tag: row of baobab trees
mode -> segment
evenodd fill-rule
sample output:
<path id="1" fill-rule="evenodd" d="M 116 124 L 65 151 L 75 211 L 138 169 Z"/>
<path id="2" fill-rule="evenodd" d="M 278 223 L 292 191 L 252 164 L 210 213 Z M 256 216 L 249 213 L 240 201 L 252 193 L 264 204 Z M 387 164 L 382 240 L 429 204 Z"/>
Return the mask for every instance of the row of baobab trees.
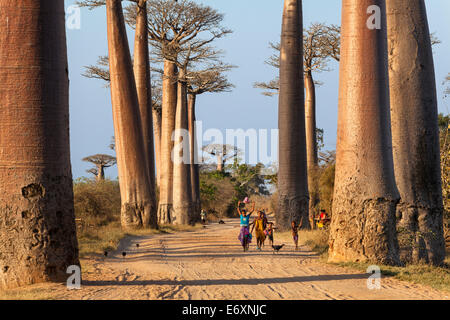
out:
<path id="1" fill-rule="evenodd" d="M 220 25 L 224 16 L 209 7 L 196 5 L 193 1 L 165 1 L 161 0 L 133 1 L 124 16 L 121 0 L 80 2 L 88 7 L 106 6 L 108 46 L 109 50 L 108 73 L 111 91 L 117 160 L 122 203 L 121 221 L 124 227 L 157 227 L 159 223 L 191 223 L 199 204 L 193 204 L 191 192 L 191 170 L 199 170 L 183 162 L 172 162 L 172 134 L 176 128 L 192 132 L 195 119 L 195 97 L 205 92 L 218 92 L 230 90 L 232 86 L 223 74 L 232 67 L 220 62 L 221 52 L 210 45 L 215 40 L 232 32 Z M 0 128 L 0 288 L 9 288 L 37 282 L 66 280 L 66 267 L 79 264 L 73 201 L 73 186 L 70 159 L 68 91 L 69 85 L 64 6 L 64 0 L 23 0 L 18 7 L 10 1 L 0 0 L 0 26 L 3 31 L 0 40 L 0 91 L 1 95 Z M 157 108 L 152 100 L 150 71 L 149 38 L 163 64 L 161 106 Z M 125 26 L 125 22 L 133 26 L 135 33 L 134 59 L 131 58 Z M 156 185 L 154 143 L 156 148 L 160 193 L 159 210 L 156 201 Z M 154 138 L 153 119 L 155 109 L 159 109 L 159 125 Z M 190 68 L 195 63 L 200 65 L 199 69 Z M 209 37 L 197 37 L 209 32 Z"/>
<path id="2" fill-rule="evenodd" d="M 396 222 L 413 235 L 411 258 L 437 264 L 442 262 L 445 252 L 442 234 L 442 197 L 440 181 L 436 94 L 431 45 L 423 0 L 343 0 L 340 63 L 340 86 L 336 180 L 330 242 L 330 261 L 369 261 L 394 264 L 400 263 L 396 229 Z M 67 52 L 63 0 L 22 0 L 20 6 L 11 5 L 11 1 L 1 0 L 0 6 L 0 92 L 0 288 L 8 288 L 43 281 L 65 281 L 68 265 L 79 265 L 75 227 L 69 141 Z M 151 88 L 148 36 L 149 27 L 146 7 L 151 1 L 138 1 L 136 9 L 134 62 L 129 51 L 121 0 L 94 1 L 106 6 L 110 80 L 122 206 L 123 226 L 157 226 L 158 218 L 156 204 L 152 145 Z M 302 9 L 300 0 L 285 0 L 280 48 L 279 156 L 277 224 L 287 229 L 290 221 L 308 217 L 308 189 L 305 132 L 302 32 Z M 175 217 L 179 223 L 189 223 L 192 216 L 188 214 L 190 188 L 182 195 L 174 192 L 170 197 L 165 184 L 188 186 L 190 168 L 167 157 L 174 128 L 188 129 L 187 110 L 188 62 L 169 57 L 188 35 L 177 34 L 170 40 L 164 32 L 159 45 L 164 58 L 162 107 L 159 217 Z M 377 5 L 381 11 L 381 29 L 367 29 L 367 7 Z M 186 59 L 193 51 L 195 42 L 177 53 Z"/>
<path id="3" fill-rule="evenodd" d="M 131 4 L 124 8 L 121 1 L 85 0 L 78 4 L 91 9 L 106 6 L 107 15 L 109 56 L 100 58 L 97 65 L 87 67 L 84 76 L 104 80 L 111 89 L 115 134 L 115 145 L 122 201 L 122 227 L 146 227 L 157 228 L 158 224 L 170 223 L 181 224 L 191 224 L 200 218 L 200 195 L 198 147 L 196 143 L 195 120 L 196 97 L 206 92 L 225 92 L 232 88 L 224 73 L 234 67 L 221 61 L 221 51 L 211 46 L 214 41 L 232 32 L 222 26 L 223 15 L 212 8 L 187 0 L 175 1 L 171 0 L 123 1 Z M 135 29 L 134 56 L 132 60 L 126 34 L 126 24 Z M 160 75 L 151 79 L 150 73 L 152 61 L 163 68 L 152 67 L 153 74 Z M 159 204 L 155 196 L 156 185 L 159 187 Z M 131 113 L 125 116 L 124 109 Z M 149 44 L 153 50 L 149 53 Z"/>
<path id="4" fill-rule="evenodd" d="M 342 0 L 338 126 L 335 185 L 329 244 L 329 261 L 368 261 L 397 265 L 401 263 L 400 254 L 410 261 L 423 261 L 438 265 L 445 259 L 445 244 L 443 236 L 443 213 L 436 86 L 431 42 L 424 0 Z M 300 0 L 285 0 L 279 64 L 279 164 L 278 181 L 279 207 L 277 211 L 277 223 L 287 228 L 291 220 L 308 220 L 308 177 L 305 129 L 304 78 L 302 48 L 302 4 Z M 398 239 L 399 233 L 406 234 L 409 242 L 400 249 Z M 379 27 L 371 28 L 370 19 L 378 19 Z"/>

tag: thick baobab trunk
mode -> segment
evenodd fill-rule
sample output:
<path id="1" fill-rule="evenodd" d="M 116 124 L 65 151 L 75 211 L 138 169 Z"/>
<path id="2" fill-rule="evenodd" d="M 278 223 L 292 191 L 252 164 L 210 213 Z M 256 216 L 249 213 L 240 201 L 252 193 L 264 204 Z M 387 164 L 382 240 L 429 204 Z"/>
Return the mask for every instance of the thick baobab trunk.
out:
<path id="1" fill-rule="evenodd" d="M 316 122 L 316 101 L 315 84 L 312 76 L 312 72 L 308 71 L 305 75 L 304 79 L 305 83 L 305 120 L 307 159 L 308 180 L 309 200 L 309 221 L 312 229 L 314 225 L 315 207 L 319 201 L 318 196 L 318 188 L 316 180 L 318 161 L 317 149 Z"/>
<path id="2" fill-rule="evenodd" d="M 279 107 L 279 162 L 278 183 L 279 203 L 276 217 L 278 226 L 282 229 L 288 229 L 292 221 L 296 221 L 297 225 L 302 219 L 304 228 L 308 228 L 308 190 L 307 171 L 305 125 L 303 66 L 303 49 L 302 2 L 298 0 L 285 0 L 284 6 L 280 54 L 280 84 Z"/>
<path id="3" fill-rule="evenodd" d="M 67 267 L 71 265 L 79 265 L 74 212 L 69 140 L 69 126 L 68 73 L 64 8 L 64 1 L 47 1 L 24 0 L 20 1 L 0 1 L 0 99 L 0 290 L 46 281 L 64 281 L 68 278 Z"/>
<path id="4" fill-rule="evenodd" d="M 107 18 L 107 30 L 109 54 L 113 116 L 116 144 L 117 162 L 122 205 L 121 212 L 121 222 L 123 227 L 131 228 L 154 225 L 152 217 L 154 199 L 152 196 L 146 160 L 138 100 L 135 81 L 124 21 L 121 0 L 106 0 Z"/>
<path id="5" fill-rule="evenodd" d="M 173 165 L 172 156 L 173 146 L 172 135 L 175 129 L 175 117 L 177 102 L 177 69 L 176 64 L 165 59 L 164 66 L 164 71 L 162 89 L 162 113 L 161 136 L 160 180 L 159 191 L 159 198 L 158 221 L 161 224 L 166 224 L 171 223 L 173 196 Z"/>
<path id="6" fill-rule="evenodd" d="M 159 108 L 153 108 L 152 111 L 153 120 L 154 138 L 155 153 L 156 167 L 156 181 L 158 187 L 160 185 L 161 165 L 161 128 L 162 114 L 162 110 Z"/>
<path id="7" fill-rule="evenodd" d="M 401 200 L 397 207 L 398 231 L 402 252 L 407 260 L 415 262 L 424 261 L 435 264 L 441 264 L 445 257 L 445 242 L 443 236 L 443 210 L 441 180 L 437 100 L 433 58 L 425 4 L 423 0 L 388 0 L 387 8 L 391 111 L 395 177 Z"/>
<path id="8" fill-rule="evenodd" d="M 198 221 L 200 218 L 201 205 L 200 194 L 199 167 L 198 150 L 196 131 L 196 118 L 195 114 L 196 100 L 196 94 L 188 94 L 188 118 L 189 124 L 190 146 L 190 163 L 191 179 L 192 197 L 192 201 L 194 206 L 193 211 L 193 221 Z"/>
<path id="9" fill-rule="evenodd" d="M 375 263 L 394 264 L 399 263 L 398 248 L 395 225 L 395 208 L 399 198 L 394 178 L 390 125 L 387 54 L 387 44 L 385 6 L 385 0 L 343 0 L 342 17 L 342 38 L 340 72 L 340 86 L 338 120 L 337 153 L 333 214 L 330 232 L 329 248 L 329 260 L 333 262 L 348 261 L 370 261 Z M 381 10 L 381 29 L 369 29 L 366 22 L 369 17 L 366 13 L 370 5 L 377 5 Z"/>
<path id="10" fill-rule="evenodd" d="M 157 205 L 155 187 L 156 187 L 155 178 L 155 161 L 153 135 L 152 102 L 151 85 L 150 64 L 149 59 L 147 17 L 147 8 L 146 1 L 140 0 L 137 6 L 136 26 L 135 35 L 134 64 L 134 71 L 142 128 L 144 148 L 144 154 L 146 159 L 149 181 L 149 186 L 150 226 L 157 229 Z"/>
<path id="11" fill-rule="evenodd" d="M 172 139 L 174 141 L 173 158 L 173 206 L 172 223 L 177 224 L 191 224 L 193 217 L 192 191 L 191 187 L 190 150 L 190 143 L 188 118 L 187 85 L 186 74 L 184 70 L 180 69 L 179 74 L 177 97 L 177 102 L 175 122 L 175 130 Z"/>

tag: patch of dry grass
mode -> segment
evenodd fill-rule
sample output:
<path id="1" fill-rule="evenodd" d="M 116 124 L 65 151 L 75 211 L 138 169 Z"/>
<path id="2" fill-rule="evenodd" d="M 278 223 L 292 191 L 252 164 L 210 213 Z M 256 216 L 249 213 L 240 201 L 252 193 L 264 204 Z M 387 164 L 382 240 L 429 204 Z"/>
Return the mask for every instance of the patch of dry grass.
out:
<path id="1" fill-rule="evenodd" d="M 379 265 L 382 275 L 387 276 L 391 276 L 397 279 L 413 283 L 425 285 L 429 286 L 438 290 L 442 290 L 450 293 L 450 257 L 447 255 L 445 265 L 441 267 L 437 267 L 424 264 L 413 264 L 402 267 L 396 267 L 383 265 Z M 335 265 L 346 267 L 365 272 L 372 263 L 362 263 L 348 262 L 346 263 L 338 263 Z"/>
<path id="2" fill-rule="evenodd" d="M 51 300 L 52 298 L 47 289 L 41 288 L 31 288 L 25 287 L 27 288 L 21 288 L 13 289 L 5 291 L 0 291 L 0 300 Z"/>
<path id="3" fill-rule="evenodd" d="M 447 257 L 443 266 L 437 267 L 425 264 L 411 264 L 401 267 L 396 267 L 384 265 L 379 266 L 383 276 L 391 276 L 397 279 L 413 283 L 425 285 L 429 286 L 438 290 L 442 290 L 450 292 L 450 255 L 447 251 Z M 299 244 L 308 246 L 313 251 L 320 255 L 320 260 L 324 262 L 328 259 L 328 232 L 324 230 L 314 230 L 310 231 L 299 231 Z M 347 263 L 340 263 L 334 264 L 341 266 L 351 268 L 360 271 L 366 272 L 368 266 L 374 263 L 363 263 L 349 262 Z M 277 238 L 281 241 L 292 241 L 292 237 L 290 232 L 286 232 L 277 234 Z"/>
<path id="4" fill-rule="evenodd" d="M 120 240 L 128 236 L 144 236 L 168 233 L 185 232 L 195 231 L 201 228 L 201 224 L 196 224 L 195 226 L 179 225 L 161 225 L 158 230 L 152 229 L 123 230 L 119 222 L 115 221 L 109 224 L 92 228 L 89 227 L 78 230 L 78 239 L 80 259 L 92 254 L 101 254 L 105 251 L 109 251 L 116 250 Z"/>

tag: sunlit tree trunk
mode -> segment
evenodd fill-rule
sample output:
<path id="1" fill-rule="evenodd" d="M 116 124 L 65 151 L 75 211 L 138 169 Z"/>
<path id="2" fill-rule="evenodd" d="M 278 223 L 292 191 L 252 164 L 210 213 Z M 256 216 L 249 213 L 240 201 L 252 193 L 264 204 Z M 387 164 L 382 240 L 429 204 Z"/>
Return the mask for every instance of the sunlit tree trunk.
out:
<path id="1" fill-rule="evenodd" d="M 192 201 L 194 206 L 193 213 L 193 220 L 196 221 L 200 219 L 201 204 L 200 197 L 200 189 L 198 155 L 198 149 L 195 124 L 196 122 L 195 110 L 196 104 L 196 94 L 188 94 L 188 118 L 189 124 L 190 144 L 191 148 L 190 155 L 191 185 L 192 191 Z"/>
<path id="2" fill-rule="evenodd" d="M 279 203 L 276 215 L 278 226 L 282 229 L 288 229 L 293 220 L 298 224 L 303 219 L 303 228 L 308 228 L 308 192 L 305 123 L 303 67 L 303 49 L 302 2 L 298 0 L 285 0 L 284 7 L 281 40 L 280 63 L 280 85 L 279 108 L 279 162 L 278 183 Z"/>
<path id="3" fill-rule="evenodd" d="M 387 55 L 386 13 L 385 0 L 343 0 L 342 11 L 342 38 L 341 53 L 336 170 L 332 220 L 330 232 L 329 248 L 329 260 L 333 262 L 346 261 L 370 261 L 375 263 L 394 264 L 399 263 L 398 248 L 395 225 L 395 208 L 399 198 L 394 178 L 390 125 Z M 381 10 L 381 29 L 369 29 L 366 22 L 370 18 L 366 11 L 370 5 L 377 5 Z"/>
<path id="4" fill-rule="evenodd" d="M 149 223 L 152 228 L 157 228 L 157 206 L 155 188 L 155 162 L 153 136 L 152 101 L 150 68 L 148 42 L 147 29 L 147 8 L 145 0 L 140 0 L 137 7 L 134 58 L 134 72 L 136 83 L 137 94 L 139 103 L 140 115 L 142 126 L 144 148 L 144 152 L 146 159 L 149 181 L 149 195 L 150 219 Z"/>
<path id="5" fill-rule="evenodd" d="M 443 236 L 443 210 L 441 180 L 437 100 L 433 58 L 425 4 L 423 0 L 388 0 L 387 7 L 391 109 L 395 176 L 401 199 L 397 207 L 398 231 L 403 257 L 413 262 L 424 261 L 435 264 L 441 264 L 445 257 L 445 242 Z"/>
<path id="6" fill-rule="evenodd" d="M 47 281 L 67 281 L 67 266 L 79 265 L 74 212 L 69 140 L 69 89 L 64 6 L 64 1 L 38 1 L 34 0 L 8 1 L 0 1 L 0 224 L 0 289 L 12 288 L 29 284 Z"/>
<path id="7" fill-rule="evenodd" d="M 177 97 L 177 103 L 175 121 L 175 131 L 172 138 L 174 140 L 173 161 L 174 170 L 173 177 L 173 206 L 172 223 L 177 224 L 190 224 L 193 218 L 192 190 L 191 187 L 190 142 L 189 133 L 188 114 L 187 91 L 187 83 L 185 70 L 180 69 L 179 74 Z"/>
<path id="8" fill-rule="evenodd" d="M 104 181 L 105 179 L 105 170 L 103 165 L 97 165 L 97 181 Z"/>
<path id="9" fill-rule="evenodd" d="M 315 84 L 312 76 L 312 72 L 310 71 L 305 73 L 304 81 L 305 85 L 305 125 L 306 131 L 307 163 L 308 175 L 309 205 L 309 221 L 312 228 L 314 224 L 315 206 L 318 202 L 318 187 L 315 185 L 316 181 L 315 177 L 318 164 L 317 145 L 316 122 L 316 101 Z"/>
<path id="10" fill-rule="evenodd" d="M 160 194 L 159 199 L 158 222 L 161 224 L 171 223 L 171 215 L 173 199 L 173 165 L 172 156 L 173 146 L 172 135 L 175 129 L 175 115 L 177 103 L 177 68 L 175 64 L 165 59 L 164 66 L 164 71 L 162 89 L 162 113 L 161 136 L 160 181 L 159 190 Z"/>
<path id="11" fill-rule="evenodd" d="M 161 128 L 162 114 L 162 110 L 160 109 L 153 108 L 152 113 L 153 118 L 154 140 L 155 149 L 156 171 L 156 181 L 158 187 L 160 185 L 161 165 Z"/>
<path id="12" fill-rule="evenodd" d="M 151 195 L 151 190 L 144 147 L 141 120 L 135 80 L 124 22 L 121 0 L 106 0 L 107 16 L 107 30 L 109 54 L 111 85 L 111 92 L 116 145 L 117 161 L 122 204 L 121 213 L 121 222 L 123 227 L 127 228 L 147 226 L 151 223 L 152 204 L 154 200 Z"/>
<path id="13" fill-rule="evenodd" d="M 216 156 L 217 160 L 217 168 L 216 166 L 217 171 L 222 172 L 224 171 L 224 164 L 223 155 L 221 154 L 219 154 Z"/>

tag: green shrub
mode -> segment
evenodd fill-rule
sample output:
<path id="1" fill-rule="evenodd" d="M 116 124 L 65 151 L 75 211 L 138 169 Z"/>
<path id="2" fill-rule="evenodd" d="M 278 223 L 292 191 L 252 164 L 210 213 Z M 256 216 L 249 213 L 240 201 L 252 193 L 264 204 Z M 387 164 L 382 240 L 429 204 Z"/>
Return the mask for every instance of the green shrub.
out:
<path id="1" fill-rule="evenodd" d="M 120 213 L 121 207 L 120 190 L 118 181 L 112 180 L 96 181 L 92 179 L 81 178 L 74 181 L 74 200 L 75 214 L 78 222 L 83 226 L 89 225 L 94 226 L 102 226 L 114 221 L 120 221 Z"/>

